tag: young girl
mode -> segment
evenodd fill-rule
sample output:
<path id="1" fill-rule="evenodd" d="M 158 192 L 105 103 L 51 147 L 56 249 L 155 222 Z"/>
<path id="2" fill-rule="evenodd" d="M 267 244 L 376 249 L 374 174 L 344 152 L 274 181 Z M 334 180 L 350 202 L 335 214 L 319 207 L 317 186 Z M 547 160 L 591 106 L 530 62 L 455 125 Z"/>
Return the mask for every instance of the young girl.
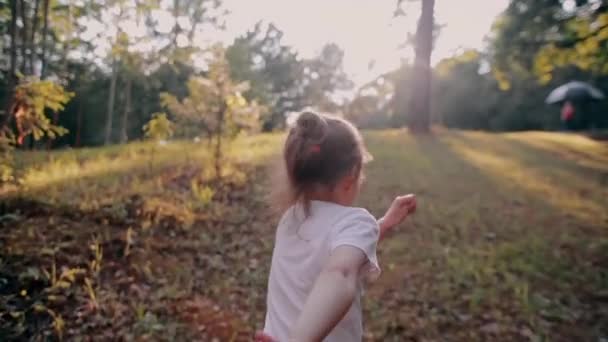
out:
<path id="1" fill-rule="evenodd" d="M 288 207 L 278 225 L 269 279 L 267 301 L 267 311 L 264 330 L 256 335 L 256 341 L 362 341 L 362 319 L 360 298 L 362 292 L 361 279 L 375 279 L 380 273 L 376 255 L 376 245 L 386 232 L 404 220 L 408 214 L 415 210 L 416 202 L 413 195 L 397 197 L 383 218 L 377 221 L 366 209 L 352 207 L 360 188 L 364 163 L 370 159 L 360 135 L 354 126 L 345 120 L 336 117 L 306 112 L 300 115 L 295 125 L 290 131 L 284 147 L 284 159 L 289 189 L 286 203 Z"/>

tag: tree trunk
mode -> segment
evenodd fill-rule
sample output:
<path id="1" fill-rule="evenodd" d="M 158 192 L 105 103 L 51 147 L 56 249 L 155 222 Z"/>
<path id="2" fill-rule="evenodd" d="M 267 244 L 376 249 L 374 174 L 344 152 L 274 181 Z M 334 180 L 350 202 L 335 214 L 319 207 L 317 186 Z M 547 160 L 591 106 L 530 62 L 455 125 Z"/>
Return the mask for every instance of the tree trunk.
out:
<path id="1" fill-rule="evenodd" d="M 80 147 L 81 145 L 82 127 L 82 123 L 83 109 L 82 100 L 78 100 L 77 119 L 77 126 L 76 130 L 75 147 Z"/>
<path id="2" fill-rule="evenodd" d="M 216 140 L 214 156 L 215 171 L 216 179 L 221 179 L 221 173 L 222 143 L 222 136 L 219 134 L 216 135 Z"/>
<path id="3" fill-rule="evenodd" d="M 44 10 L 43 28 L 42 37 L 42 50 L 40 58 L 41 62 L 41 66 L 40 77 L 43 80 L 46 76 L 46 56 L 47 44 L 48 26 L 49 8 L 49 4 L 50 0 L 44 0 L 44 6 L 43 4 Z"/>
<path id="4" fill-rule="evenodd" d="M 34 75 L 34 69 L 35 55 L 36 57 L 35 50 L 35 38 L 39 23 L 39 15 L 40 0 L 35 0 L 34 12 L 32 18 L 32 28 L 30 33 L 29 44 L 29 74 Z"/>
<path id="5" fill-rule="evenodd" d="M 58 125 L 59 121 L 59 113 L 58 111 L 54 111 L 53 113 L 53 117 L 52 119 L 53 125 Z M 51 150 L 53 146 L 54 140 L 50 138 L 47 138 L 47 150 Z"/>
<path id="6" fill-rule="evenodd" d="M 412 88 L 412 96 L 410 100 L 409 111 L 407 118 L 407 122 L 409 129 L 413 132 L 417 132 L 424 133 L 429 131 L 430 121 L 430 103 L 431 75 L 430 62 L 433 45 L 434 7 L 435 0 L 421 0 L 422 12 L 418 23 L 415 41 L 415 58 Z"/>
<path id="7" fill-rule="evenodd" d="M 180 5 L 180 1 L 178 0 L 174 0 L 173 3 L 173 12 L 174 26 L 172 30 L 172 37 L 173 49 L 177 48 L 177 38 L 180 32 L 180 27 L 177 21 L 178 18 L 180 13 L 179 9 Z"/>
<path id="8" fill-rule="evenodd" d="M 21 59 L 22 57 L 21 64 L 21 71 L 23 74 L 27 74 L 27 70 L 26 67 L 28 59 L 27 57 L 28 27 L 27 8 L 25 0 L 21 0 L 20 12 L 21 16 L 22 25 L 21 32 Z"/>
<path id="9" fill-rule="evenodd" d="M 107 145 L 111 143 L 113 110 L 115 98 L 115 91 L 117 79 L 117 73 L 116 66 L 117 62 L 113 59 L 112 66 L 112 74 L 111 79 L 110 90 L 108 98 L 107 111 L 106 119 L 105 136 L 104 144 Z"/>
<path id="10" fill-rule="evenodd" d="M 10 11 L 11 15 L 9 28 L 10 42 L 10 60 L 9 71 L 7 81 L 7 96 L 5 100 L 5 116 L 2 121 L 2 125 L 0 129 L 4 129 L 9 123 L 11 115 L 10 110 L 12 104 L 13 92 L 16 82 L 15 75 L 16 71 L 17 55 L 16 36 L 17 26 L 17 0 L 10 0 Z"/>
<path id="11" fill-rule="evenodd" d="M 215 131 L 216 136 L 216 140 L 214 160 L 215 164 L 215 172 L 217 180 L 221 180 L 222 148 L 222 139 L 225 116 L 226 107 L 224 103 L 219 107 L 217 118 L 218 119 L 216 133 Z"/>
<path id="12" fill-rule="evenodd" d="M 122 118 L 121 127 L 121 135 L 120 142 L 125 144 L 128 140 L 128 117 L 130 116 L 131 108 L 131 101 L 132 83 L 131 76 L 127 74 L 125 97 L 126 97 L 125 102 L 125 106 Z"/>

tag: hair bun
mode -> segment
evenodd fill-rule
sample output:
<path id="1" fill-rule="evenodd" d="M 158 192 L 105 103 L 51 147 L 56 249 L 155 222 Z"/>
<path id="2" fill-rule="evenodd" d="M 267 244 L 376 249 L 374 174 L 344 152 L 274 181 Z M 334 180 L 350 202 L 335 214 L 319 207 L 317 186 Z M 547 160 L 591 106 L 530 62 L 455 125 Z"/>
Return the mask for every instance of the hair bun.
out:
<path id="1" fill-rule="evenodd" d="M 306 111 L 301 113 L 298 117 L 295 127 L 299 135 L 306 139 L 314 140 L 316 142 L 320 142 L 325 136 L 327 132 L 327 123 L 325 119 L 319 114 L 310 111 Z"/>

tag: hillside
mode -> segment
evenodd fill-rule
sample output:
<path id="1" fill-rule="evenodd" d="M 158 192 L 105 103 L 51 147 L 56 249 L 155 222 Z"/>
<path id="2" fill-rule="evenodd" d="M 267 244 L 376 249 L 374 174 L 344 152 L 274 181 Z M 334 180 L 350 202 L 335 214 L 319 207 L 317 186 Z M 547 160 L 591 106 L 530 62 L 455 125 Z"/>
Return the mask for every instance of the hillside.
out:
<path id="1" fill-rule="evenodd" d="M 171 142 L 167 144 L 141 143 L 94 149 L 18 153 L 16 163 L 22 186 L 0 189 L 0 286 L 0 341 L 32 336 L 61 336 L 68 341 L 87 334 L 104 339 L 196 340 L 245 341 L 263 324 L 265 289 L 276 219 L 269 211 L 264 198 L 271 186 L 268 170 L 281 147 L 281 135 L 263 135 L 238 139 L 231 147 L 221 183 L 212 181 L 213 171 L 205 143 Z M 539 132 L 502 134 L 444 131 L 433 136 L 413 137 L 402 131 L 367 132 L 366 140 L 375 159 L 366 170 L 366 182 L 359 202 L 377 216 L 401 192 L 417 193 L 419 212 L 379 247 L 383 276 L 366 293 L 366 328 L 368 340 L 542 340 L 597 340 L 608 335 L 608 144 L 577 135 Z"/>

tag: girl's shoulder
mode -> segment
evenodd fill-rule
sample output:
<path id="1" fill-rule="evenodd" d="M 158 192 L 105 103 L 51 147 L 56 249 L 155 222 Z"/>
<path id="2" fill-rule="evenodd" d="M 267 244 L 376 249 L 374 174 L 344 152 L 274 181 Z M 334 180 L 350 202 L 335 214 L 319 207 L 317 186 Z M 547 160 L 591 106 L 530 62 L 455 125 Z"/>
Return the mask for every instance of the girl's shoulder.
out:
<path id="1" fill-rule="evenodd" d="M 279 221 L 279 226 L 290 225 L 297 223 L 301 224 L 306 221 L 325 226 L 340 226 L 356 224 L 368 226 L 373 228 L 377 228 L 377 220 L 367 209 L 359 207 L 344 206 L 336 203 L 320 201 L 311 201 L 309 213 L 307 216 L 302 207 L 298 205 L 294 205 L 285 211 Z"/>
<path id="2" fill-rule="evenodd" d="M 373 215 L 365 208 L 357 207 L 345 206 L 334 203 L 326 202 L 312 202 L 312 212 L 313 216 L 316 216 L 321 219 L 326 219 L 333 226 L 350 225 L 356 223 L 372 227 L 372 228 L 377 226 L 377 221 Z"/>
<path id="3" fill-rule="evenodd" d="M 340 220 L 362 218 L 374 219 L 374 217 L 367 209 L 358 207 L 352 207 L 346 206 L 331 202 L 315 201 L 311 201 L 310 206 L 311 216 L 328 216 L 336 220 Z"/>

